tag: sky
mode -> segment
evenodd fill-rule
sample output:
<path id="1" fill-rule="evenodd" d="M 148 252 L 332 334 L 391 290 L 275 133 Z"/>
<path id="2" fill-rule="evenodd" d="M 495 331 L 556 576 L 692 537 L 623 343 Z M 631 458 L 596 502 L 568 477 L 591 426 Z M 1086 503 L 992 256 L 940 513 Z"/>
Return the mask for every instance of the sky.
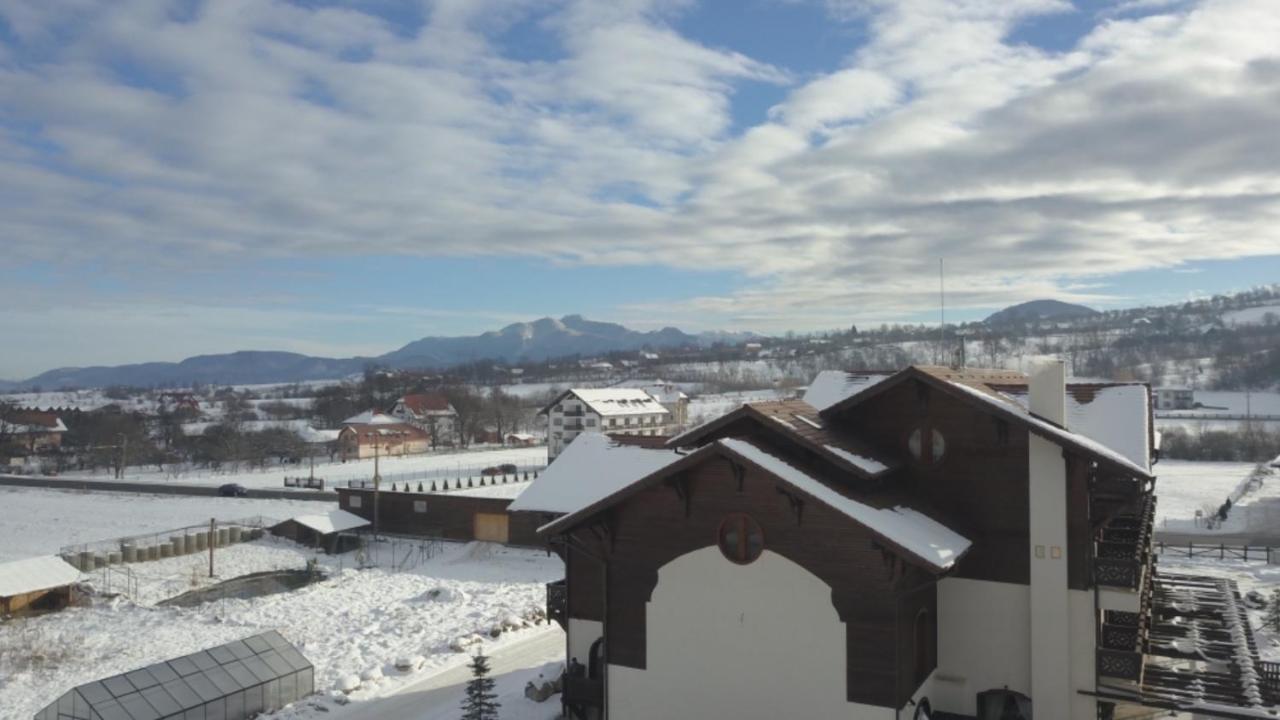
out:
<path id="1" fill-rule="evenodd" d="M 522 320 L 576 313 L 641 329 L 800 331 L 937 318 L 939 259 L 945 267 L 948 320 L 976 319 L 1009 304 L 1046 296 L 1106 308 L 1171 302 L 1280 280 L 1280 14 L 1275 0 L 312 0 L 4 0 L 0 15 L 0 284 L 7 292 L 0 323 L 0 378 L 21 379 L 50 368 L 161 360 L 242 349 L 287 350 L 330 356 L 377 355 L 426 335 L 474 334 Z"/>

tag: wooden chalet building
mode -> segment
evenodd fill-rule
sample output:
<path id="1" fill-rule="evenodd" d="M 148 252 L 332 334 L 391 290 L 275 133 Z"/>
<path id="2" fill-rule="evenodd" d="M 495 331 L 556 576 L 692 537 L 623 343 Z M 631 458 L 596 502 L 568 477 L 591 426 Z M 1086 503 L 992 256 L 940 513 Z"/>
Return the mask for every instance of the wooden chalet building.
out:
<path id="1" fill-rule="evenodd" d="M 573 717 L 618 720 L 677 718 L 1031 718 L 1050 720 L 1111 718 L 1118 706 L 1181 709 L 1216 717 L 1268 717 L 1276 702 L 1277 667 L 1260 662 L 1234 586 L 1228 581 L 1157 573 L 1151 548 L 1154 490 L 1150 388 L 1143 383 L 1066 383 L 1063 365 L 1053 362 L 1034 373 L 929 367 L 835 378 L 801 400 L 751 404 L 670 440 L 665 450 L 622 445 L 598 435 L 581 435 L 509 509 L 537 519 L 540 534 L 566 562 L 566 579 L 548 586 L 549 611 L 567 630 L 567 653 L 584 667 L 566 677 L 563 701 Z"/>

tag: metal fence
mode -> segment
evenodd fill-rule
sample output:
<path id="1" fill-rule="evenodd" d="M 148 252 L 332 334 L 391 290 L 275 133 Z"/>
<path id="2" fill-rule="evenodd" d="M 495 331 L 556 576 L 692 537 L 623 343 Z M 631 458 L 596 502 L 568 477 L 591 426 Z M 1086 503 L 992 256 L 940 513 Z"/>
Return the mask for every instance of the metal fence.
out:
<path id="1" fill-rule="evenodd" d="M 126 536 L 63 546 L 58 554 L 75 564 L 70 558 L 80 558 L 86 553 L 99 558 L 98 563 L 114 564 L 124 561 L 128 548 L 145 549 L 169 545 L 172 553 L 174 539 L 182 537 L 184 546 L 188 536 L 208 535 L 212 525 L 208 522 L 142 534 Z M 276 519 L 260 516 L 230 520 L 212 520 L 214 531 L 236 528 L 243 532 L 261 531 L 279 523 Z M 110 561 L 113 556 L 117 556 L 114 562 Z"/>
<path id="2" fill-rule="evenodd" d="M 342 534 L 356 538 L 358 543 L 354 552 L 336 555 L 339 571 L 346 565 L 360 569 L 379 568 L 397 571 L 407 571 L 415 569 L 442 552 L 444 548 L 443 529 L 425 529 L 426 536 L 395 534 L 380 532 L 376 536 L 371 532 L 359 531 Z"/>
<path id="3" fill-rule="evenodd" d="M 545 464 L 494 463 L 490 464 L 464 466 L 458 465 L 451 468 L 437 468 L 425 470 L 387 473 L 379 473 L 384 487 L 391 483 L 399 483 L 436 480 L 441 486 L 447 480 L 451 489 L 460 481 L 463 488 L 467 487 L 467 481 L 471 480 L 476 487 L 482 477 L 490 479 L 503 475 L 484 475 L 485 469 L 498 468 L 504 465 L 515 465 L 516 470 L 506 476 L 533 479 L 546 468 Z M 346 477 L 334 481 L 340 483 L 345 482 L 347 487 L 356 488 L 373 488 L 371 475 L 363 475 L 358 478 Z"/>
<path id="4" fill-rule="evenodd" d="M 1159 540 L 1156 544 L 1156 554 L 1178 557 L 1196 558 L 1201 557 L 1263 562 L 1270 564 L 1280 564 L 1280 547 L 1201 543 L 1166 543 Z"/>
<path id="5" fill-rule="evenodd" d="M 382 476 L 381 490 L 386 491 L 423 492 L 438 493 L 526 482 L 537 479 L 542 468 L 520 472 L 503 474 L 418 479 L 416 480 L 402 479 L 387 475 Z M 375 486 L 373 480 L 347 480 L 346 487 L 353 489 L 373 490 Z"/>

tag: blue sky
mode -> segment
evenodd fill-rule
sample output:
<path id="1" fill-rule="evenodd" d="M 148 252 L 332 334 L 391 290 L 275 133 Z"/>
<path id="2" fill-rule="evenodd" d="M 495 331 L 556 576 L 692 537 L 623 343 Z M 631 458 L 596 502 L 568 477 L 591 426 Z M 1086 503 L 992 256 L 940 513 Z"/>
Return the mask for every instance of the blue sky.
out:
<path id="1" fill-rule="evenodd" d="M 0 377 L 22 378 L 52 367 L 161 360 L 251 347 L 336 355 L 382 353 L 423 335 L 476 333 L 522 319 L 577 313 L 643 328 L 802 330 L 936 318 L 936 259 L 947 258 L 949 319 L 975 319 L 1010 303 L 1050 296 L 1105 308 L 1175 301 L 1280 280 L 1280 150 L 1272 137 L 1280 116 L 1280 19 L 1266 0 L 741 0 L 504 0 L 340 2 L 123 0 L 119 3 L 16 1 L 0 6 L 0 239 L 8 252 L 0 281 L 11 292 L 0 333 L 27 341 L 0 357 Z"/>

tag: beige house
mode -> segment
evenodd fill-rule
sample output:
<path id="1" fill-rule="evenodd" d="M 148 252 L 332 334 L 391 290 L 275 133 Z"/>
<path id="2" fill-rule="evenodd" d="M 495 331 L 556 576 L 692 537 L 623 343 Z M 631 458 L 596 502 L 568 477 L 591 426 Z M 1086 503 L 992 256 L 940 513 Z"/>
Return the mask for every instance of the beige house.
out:
<path id="1" fill-rule="evenodd" d="M 430 450 L 430 435 L 424 429 L 399 421 L 391 416 L 370 411 L 348 419 L 339 432 L 337 441 L 339 454 L 342 460 L 371 458 L 376 456 L 395 456 L 424 453 Z"/>

